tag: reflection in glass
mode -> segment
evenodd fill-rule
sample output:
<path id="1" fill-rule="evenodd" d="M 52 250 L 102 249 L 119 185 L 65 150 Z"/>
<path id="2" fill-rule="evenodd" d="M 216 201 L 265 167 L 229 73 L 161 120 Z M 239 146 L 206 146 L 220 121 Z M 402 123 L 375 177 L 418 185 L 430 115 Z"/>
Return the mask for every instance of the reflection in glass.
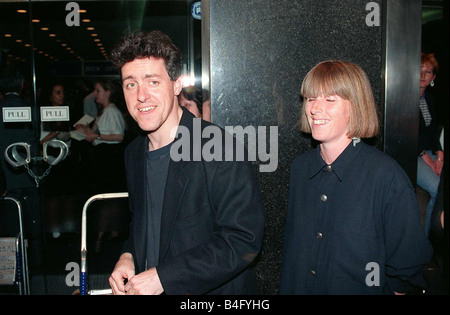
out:
<path id="1" fill-rule="evenodd" d="M 108 54 L 121 37 L 134 31 L 159 29 L 169 35 L 182 52 L 183 70 L 187 84 L 201 85 L 200 29 L 201 21 L 191 18 L 191 5 L 196 1 L 89 1 L 79 0 L 74 2 L 80 7 L 67 6 L 70 1 L 17 1 L 0 3 L 0 64 L 15 64 L 24 77 L 24 88 L 21 94 L 30 104 L 36 139 L 31 148 L 37 148 L 35 155 L 42 154 L 42 145 L 38 142 L 45 137 L 45 127 L 51 128 L 46 132 L 68 144 L 69 152 L 64 161 L 53 167 L 41 182 L 39 188 L 39 201 L 34 203 L 41 209 L 42 236 L 46 253 L 38 259 L 31 257 L 30 263 L 39 265 L 31 274 L 66 273 L 65 268 L 69 261 L 79 262 L 78 245 L 71 251 L 66 238 L 77 244 L 81 229 L 80 214 L 83 204 L 97 189 L 91 185 L 92 153 L 91 143 L 66 136 L 75 130 L 74 124 L 86 115 L 92 116 L 91 128 L 101 111 L 94 92 L 94 84 L 99 80 L 108 80 L 120 85 L 120 76 L 109 60 Z M 95 235 L 101 234 L 105 235 L 104 241 L 112 237 L 120 240 L 112 249 L 102 246 L 102 253 L 116 250 L 127 233 L 127 203 L 115 204 L 115 211 L 103 213 L 102 206 L 95 207 L 88 220 L 94 248 L 96 240 Z M 41 124 L 40 108 L 56 105 L 69 107 L 69 121 Z M 124 146 L 131 141 L 139 129 L 128 116 L 123 102 L 116 102 L 126 121 Z M 110 260 L 101 263 L 98 272 L 108 274 L 112 269 L 117 257 L 115 252 Z M 52 293 L 52 284 L 42 288 L 32 287 L 32 293 Z M 63 101 L 55 102 L 55 87 L 63 93 Z M 57 288 L 71 294 L 76 288 L 64 286 Z M 99 221 L 105 224 L 92 224 Z M 102 231 L 106 227 L 111 231 Z M 50 155 L 51 148 L 46 148 Z"/>

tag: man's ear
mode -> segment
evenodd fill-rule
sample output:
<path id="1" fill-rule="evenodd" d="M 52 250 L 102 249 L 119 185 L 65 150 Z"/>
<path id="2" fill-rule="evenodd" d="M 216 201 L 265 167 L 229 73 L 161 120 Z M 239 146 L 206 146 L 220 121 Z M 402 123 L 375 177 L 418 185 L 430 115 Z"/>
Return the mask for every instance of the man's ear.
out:
<path id="1" fill-rule="evenodd" d="M 182 87 L 182 80 L 180 76 L 174 83 L 174 95 L 177 96 L 181 93 Z"/>

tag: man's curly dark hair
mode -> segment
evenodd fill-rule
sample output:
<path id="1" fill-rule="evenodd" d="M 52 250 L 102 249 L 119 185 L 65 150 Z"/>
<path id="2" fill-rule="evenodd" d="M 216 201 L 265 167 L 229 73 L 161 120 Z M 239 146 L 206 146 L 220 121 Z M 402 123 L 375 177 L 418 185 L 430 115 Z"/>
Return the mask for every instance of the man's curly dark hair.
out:
<path id="1" fill-rule="evenodd" d="M 155 58 L 164 60 L 166 69 L 171 80 L 174 81 L 178 79 L 182 72 L 181 54 L 179 49 L 174 45 L 169 37 L 164 33 L 158 30 L 154 31 L 148 32 L 141 32 L 133 33 L 128 36 L 122 38 L 120 42 L 114 47 L 111 53 L 111 59 L 113 64 L 120 70 L 126 63 L 133 61 L 134 59 Z"/>

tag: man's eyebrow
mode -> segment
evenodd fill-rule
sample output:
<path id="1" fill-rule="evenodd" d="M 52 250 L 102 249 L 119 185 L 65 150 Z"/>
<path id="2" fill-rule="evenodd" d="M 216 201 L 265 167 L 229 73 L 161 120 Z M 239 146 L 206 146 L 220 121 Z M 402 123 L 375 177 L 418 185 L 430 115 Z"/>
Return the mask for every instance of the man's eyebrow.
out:
<path id="1" fill-rule="evenodd" d="M 145 79 L 152 78 L 159 78 L 162 76 L 158 74 L 147 74 L 145 75 L 144 76 Z M 135 76 L 131 75 L 129 75 L 124 77 L 123 76 L 122 81 L 128 80 L 130 79 L 131 80 L 135 79 Z"/>
<path id="2" fill-rule="evenodd" d="M 130 75 L 129 75 L 125 77 L 122 77 L 122 81 L 124 81 L 130 79 L 134 79 L 134 76 Z"/>

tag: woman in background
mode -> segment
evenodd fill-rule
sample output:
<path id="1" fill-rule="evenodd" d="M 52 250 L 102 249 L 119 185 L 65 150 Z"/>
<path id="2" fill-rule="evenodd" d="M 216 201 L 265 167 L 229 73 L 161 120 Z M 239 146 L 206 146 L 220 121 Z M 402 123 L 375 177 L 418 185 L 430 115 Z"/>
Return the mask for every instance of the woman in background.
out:
<path id="1" fill-rule="evenodd" d="M 65 121 L 57 121 L 53 122 L 43 122 L 41 125 L 41 134 L 40 143 L 41 145 L 45 142 L 55 139 L 63 141 L 70 147 L 71 140 L 70 137 L 70 123 Z M 52 86 L 50 90 L 49 101 L 49 105 L 45 104 L 45 106 L 63 106 L 65 102 L 64 85 L 57 83 Z"/>
<path id="2" fill-rule="evenodd" d="M 418 163 L 417 168 L 417 185 L 429 193 L 430 197 L 426 212 L 425 223 L 425 232 L 429 236 L 431 227 L 431 217 L 436 201 L 440 179 L 444 161 L 444 152 L 440 143 L 440 133 L 437 127 L 435 108 L 436 102 L 432 94 L 426 91 L 429 86 L 433 87 L 435 79 L 439 69 L 438 63 L 433 54 L 429 54 L 421 53 L 421 60 L 420 94 L 419 107 L 420 111 L 419 130 Z"/>
<path id="3" fill-rule="evenodd" d="M 92 149 L 89 160 L 91 178 L 88 183 L 91 187 L 92 194 L 119 192 L 126 191 L 125 184 L 125 174 L 123 157 L 124 153 L 123 143 L 126 126 L 123 114 L 117 105 L 120 100 L 119 96 L 120 88 L 114 83 L 110 81 L 98 81 L 95 85 L 94 92 L 96 101 L 99 105 L 99 110 L 98 115 L 92 128 L 85 125 L 83 126 L 77 125 L 75 129 L 80 130 L 86 135 L 85 140 L 92 143 Z M 95 250 L 98 253 L 101 249 L 104 232 L 111 232 L 110 238 L 117 237 L 120 224 L 120 203 L 104 201 L 100 208 L 99 231 L 96 243 Z"/>

